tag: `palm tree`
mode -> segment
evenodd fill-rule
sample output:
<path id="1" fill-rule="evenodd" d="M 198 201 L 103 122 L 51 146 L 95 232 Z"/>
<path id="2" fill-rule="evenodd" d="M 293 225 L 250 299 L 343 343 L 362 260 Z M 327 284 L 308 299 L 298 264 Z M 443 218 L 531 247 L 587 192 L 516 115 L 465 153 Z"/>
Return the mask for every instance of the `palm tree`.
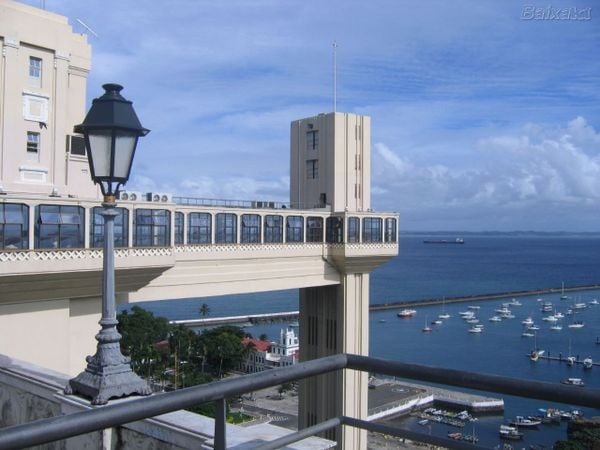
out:
<path id="1" fill-rule="evenodd" d="M 205 317 L 209 315 L 210 313 L 210 307 L 205 303 L 203 303 L 200 308 L 199 311 L 200 315 L 203 317 Z"/>

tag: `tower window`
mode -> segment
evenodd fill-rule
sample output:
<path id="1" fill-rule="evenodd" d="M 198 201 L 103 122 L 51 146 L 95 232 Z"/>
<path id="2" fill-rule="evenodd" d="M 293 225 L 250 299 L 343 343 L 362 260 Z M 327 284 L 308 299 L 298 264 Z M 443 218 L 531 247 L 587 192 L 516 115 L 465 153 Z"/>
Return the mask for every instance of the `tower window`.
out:
<path id="1" fill-rule="evenodd" d="M 313 159 L 311 160 L 307 160 L 307 179 L 317 179 L 318 177 L 318 161 L 317 159 Z"/>
<path id="2" fill-rule="evenodd" d="M 307 132 L 307 150 L 318 150 L 319 140 L 318 130 L 311 130 Z"/>
<path id="3" fill-rule="evenodd" d="M 34 57 L 29 57 L 29 77 L 30 85 L 37 87 L 41 87 L 42 65 L 42 59 Z"/>
<path id="4" fill-rule="evenodd" d="M 27 154 L 27 159 L 30 160 L 35 160 L 35 161 L 39 160 L 40 134 L 35 132 L 27 132 L 27 144 L 26 148 Z"/>

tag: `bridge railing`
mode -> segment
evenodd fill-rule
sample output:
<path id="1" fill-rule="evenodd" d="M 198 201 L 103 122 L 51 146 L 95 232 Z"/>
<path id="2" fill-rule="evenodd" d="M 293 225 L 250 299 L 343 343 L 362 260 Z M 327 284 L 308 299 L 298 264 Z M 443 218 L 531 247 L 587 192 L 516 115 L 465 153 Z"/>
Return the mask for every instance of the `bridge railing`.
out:
<path id="1" fill-rule="evenodd" d="M 512 378 L 387 360 L 350 354 L 339 354 L 269 371 L 267 375 L 258 373 L 219 381 L 66 415 L 1 429 L 0 436 L 0 449 L 17 449 L 46 443 L 112 427 L 208 402 L 217 402 L 214 437 L 214 449 L 226 449 L 226 436 L 225 399 L 249 392 L 343 369 L 351 369 L 447 385 L 596 408 L 600 405 L 600 389 L 584 389 L 552 383 Z M 349 417 L 340 416 L 256 447 L 263 450 L 278 448 L 335 427 L 345 425 L 388 434 L 454 449 L 477 449 L 482 447 Z"/>

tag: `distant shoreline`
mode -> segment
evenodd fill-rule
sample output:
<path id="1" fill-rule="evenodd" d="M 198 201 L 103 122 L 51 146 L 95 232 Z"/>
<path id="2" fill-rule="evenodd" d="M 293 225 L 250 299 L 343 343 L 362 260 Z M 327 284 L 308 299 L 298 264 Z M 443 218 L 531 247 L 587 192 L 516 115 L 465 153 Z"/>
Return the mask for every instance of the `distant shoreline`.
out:
<path id="1" fill-rule="evenodd" d="M 411 306 L 418 306 L 435 305 L 445 303 L 449 304 L 454 303 L 468 302 L 482 300 L 491 300 L 510 297 L 520 297 L 534 295 L 539 295 L 555 293 L 560 293 L 563 291 L 562 286 L 558 288 L 551 288 L 527 290 L 488 294 L 479 294 L 467 296 L 439 298 L 434 299 L 412 300 L 392 302 L 388 302 L 379 304 L 371 304 L 369 308 L 372 311 L 391 309 L 396 309 Z M 565 288 L 564 292 L 573 292 L 597 289 L 600 289 L 600 284 L 595 285 L 581 286 Z"/>

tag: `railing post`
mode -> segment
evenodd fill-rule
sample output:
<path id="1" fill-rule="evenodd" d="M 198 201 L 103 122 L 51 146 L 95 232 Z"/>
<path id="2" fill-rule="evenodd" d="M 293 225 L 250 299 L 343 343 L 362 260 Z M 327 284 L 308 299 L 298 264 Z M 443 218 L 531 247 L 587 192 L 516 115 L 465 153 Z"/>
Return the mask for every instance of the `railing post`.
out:
<path id="1" fill-rule="evenodd" d="M 216 405 L 216 410 L 214 426 L 214 450 L 226 450 L 226 401 L 225 397 L 215 401 Z"/>

